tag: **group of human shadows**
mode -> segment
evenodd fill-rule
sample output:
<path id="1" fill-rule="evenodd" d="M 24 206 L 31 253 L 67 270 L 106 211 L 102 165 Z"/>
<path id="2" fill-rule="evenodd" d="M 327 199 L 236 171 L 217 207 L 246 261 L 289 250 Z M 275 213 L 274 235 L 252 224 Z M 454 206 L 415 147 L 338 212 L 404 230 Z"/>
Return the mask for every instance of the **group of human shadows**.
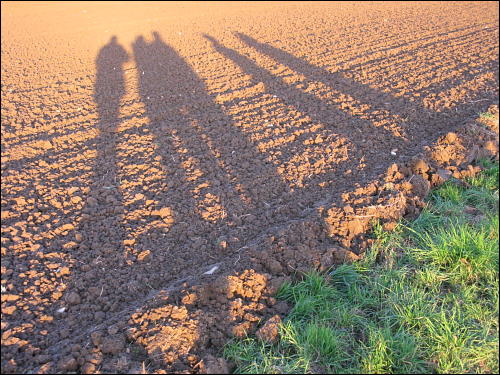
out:
<path id="1" fill-rule="evenodd" d="M 91 141 L 96 150 L 90 185 L 90 195 L 99 196 L 101 192 L 113 193 L 123 207 L 122 186 L 108 190 L 121 177 L 144 182 L 127 185 L 127 196 L 133 196 L 147 189 L 154 192 L 158 207 L 171 207 L 173 215 L 173 227 L 181 229 L 180 222 L 196 228 L 195 235 L 212 241 L 213 233 L 230 236 L 239 234 L 225 222 L 208 222 L 199 216 L 199 199 L 192 194 L 200 184 L 206 185 L 206 190 L 220 196 L 220 204 L 229 214 L 229 218 L 253 215 L 257 220 L 243 228 L 246 237 L 239 246 L 243 246 L 268 226 L 279 226 L 273 217 L 264 219 L 268 212 L 283 204 L 295 207 L 307 199 L 316 200 L 318 185 L 293 190 L 279 174 L 275 165 L 259 150 L 246 133 L 235 125 L 235 121 L 208 91 L 205 83 L 176 50 L 163 41 L 155 31 L 151 42 L 139 36 L 132 45 L 138 79 L 138 90 L 147 124 L 141 129 L 132 127 L 123 131 L 128 133 L 148 131 L 154 142 L 154 155 L 142 155 L 139 147 L 128 154 L 141 160 L 125 160 L 131 164 L 148 163 L 158 159 L 165 170 L 172 172 L 180 187 L 163 189 L 161 185 L 146 186 L 141 174 L 149 173 L 140 168 L 137 176 L 125 175 L 119 171 L 119 144 L 125 135 L 119 127 L 121 120 L 121 103 L 126 91 L 124 64 L 131 58 L 115 36 L 100 50 L 96 59 L 96 75 L 94 94 L 98 117 L 96 138 Z M 352 115 L 324 102 L 313 94 L 288 84 L 265 69 L 243 54 L 226 47 L 210 36 L 205 35 L 215 52 L 219 53 L 229 64 L 233 63 L 251 77 L 250 85 L 264 84 L 266 92 L 279 98 L 288 108 L 293 107 L 316 124 L 334 118 L 335 122 L 326 131 L 348 139 L 354 146 L 347 162 L 348 168 L 364 156 L 355 150 L 364 148 L 362 137 L 369 137 L 375 142 L 402 149 L 403 141 L 386 129 L 374 126 L 370 121 Z M 247 45 L 287 66 L 311 80 L 320 81 L 333 90 L 351 95 L 360 101 L 370 103 L 375 110 L 380 109 L 402 116 L 401 109 L 418 112 L 419 118 L 432 131 L 445 119 L 453 124 L 453 116 L 464 119 L 468 116 L 463 110 L 438 113 L 426 110 L 418 103 L 408 102 L 336 73 L 331 73 L 289 53 L 240 33 L 238 37 Z M 80 223 L 79 230 L 87 247 L 76 248 L 73 254 L 83 265 L 97 262 L 94 252 L 85 251 L 89 247 L 100 248 L 104 238 L 111 251 L 101 248 L 98 259 L 103 268 L 94 268 L 102 278 L 101 282 L 122 277 L 120 267 L 115 269 L 116 261 L 125 261 L 119 254 L 126 254 L 124 240 L 131 235 L 125 227 L 122 216 L 112 210 L 95 209 L 88 201 L 83 210 L 90 208 L 95 210 L 94 219 Z M 188 253 L 193 249 L 194 239 L 174 235 L 175 230 L 161 237 L 154 231 L 141 233 L 133 251 L 141 251 L 140 244 L 142 240 L 165 255 L 164 261 L 159 260 L 151 267 L 170 268 L 173 259 L 186 259 L 184 272 L 190 272 L 192 267 L 205 267 L 208 258 L 221 257 L 214 248 L 198 254 Z M 331 189 L 328 194 L 340 196 L 358 183 L 367 183 L 366 177 L 360 175 L 344 175 L 340 172 L 330 180 L 337 181 L 336 190 Z M 378 157 L 366 160 L 366 170 L 375 175 L 386 170 L 394 160 Z M 190 177 L 184 162 L 188 159 L 203 160 L 203 175 L 196 179 Z M 81 277 L 87 271 L 75 269 L 71 284 L 94 283 Z M 145 275 L 141 267 L 150 267 L 140 262 L 132 262 L 138 274 Z M 424 133 L 416 142 L 432 140 L 437 135 Z M 183 153 L 173 139 L 172 134 L 182 140 Z M 358 129 L 370 129 L 370 133 L 360 137 Z M 284 214 L 277 217 L 285 223 L 292 218 Z M 59 244 L 55 241 L 47 247 L 56 249 Z M 159 275 L 159 283 L 170 282 Z M 147 278 L 156 277 L 154 272 L 148 272 Z M 177 277 L 176 272 L 171 272 L 171 278 Z M 134 280 L 131 269 L 128 278 Z"/>
<path id="2" fill-rule="evenodd" d="M 210 187 L 215 179 L 226 191 L 221 205 L 229 212 L 240 214 L 251 212 L 258 216 L 261 212 L 255 207 L 248 207 L 248 200 L 241 199 L 241 190 L 238 185 L 258 196 L 259 202 L 276 202 L 276 197 L 288 195 L 290 201 L 302 199 L 307 193 L 307 189 L 292 189 L 276 171 L 276 166 L 268 162 L 247 134 L 234 125 L 234 121 L 209 93 L 204 82 L 176 50 L 163 41 L 158 32 L 153 32 L 153 39 L 150 43 L 140 35 L 132 45 L 138 79 L 139 95 L 144 106 L 150 129 L 162 161 L 168 169 L 174 170 L 177 177 L 185 182 L 185 188 L 174 192 L 165 191 L 160 205 L 173 207 L 174 214 L 186 207 L 189 215 L 179 215 L 178 219 L 189 219 L 200 205 L 189 193 L 201 182 L 194 182 L 188 177 L 170 136 L 171 132 L 180 136 L 191 157 L 210 161 L 203 177 Z M 356 129 L 370 129 L 369 138 L 392 149 L 405 149 L 405 140 L 395 136 L 390 130 L 375 126 L 368 120 L 351 115 L 333 106 L 325 105 L 314 94 L 303 91 L 286 83 L 258 65 L 248 57 L 224 46 L 210 35 L 204 35 L 215 51 L 250 75 L 253 84 L 263 82 L 269 94 L 276 94 L 285 104 L 294 106 L 298 111 L 310 117 L 313 122 L 322 122 L 326 119 L 335 118 L 339 126 L 328 130 L 349 140 L 354 146 L 350 159 L 360 159 L 364 156 L 356 153 L 356 149 L 367 149 Z M 429 110 L 414 102 L 410 102 L 343 76 L 339 73 L 331 73 L 287 52 L 256 40 L 242 33 L 237 33 L 239 39 L 259 52 L 277 60 L 310 79 L 322 81 L 334 90 L 348 94 L 363 102 L 369 102 L 374 109 L 382 109 L 401 117 L 407 116 L 401 110 L 419 114 L 419 122 L 424 123 L 429 132 L 435 132 L 434 124 L 438 125 L 445 116 L 450 123 L 450 115 L 464 118 L 462 111 L 437 113 Z M 116 130 L 120 122 L 120 102 L 125 93 L 124 65 L 129 59 L 128 54 L 114 35 L 109 42 L 101 49 L 96 59 L 96 77 L 94 95 L 99 117 L 98 126 L 101 131 L 97 137 L 97 154 L 94 182 L 101 180 L 100 173 L 106 173 L 107 177 L 118 175 L 117 168 L 102 149 L 101 145 L 118 142 Z M 367 161 L 366 169 L 383 173 L 393 161 L 388 158 L 378 157 Z M 228 168 L 227 165 L 248 165 L 248 161 L 258 165 L 247 170 L 240 168 Z M 350 187 L 356 182 L 365 182 L 363 176 L 350 176 Z M 214 119 L 213 123 L 206 121 L 207 112 Z M 214 155 L 214 147 L 219 154 L 220 161 Z M 192 104 L 203 103 L 201 109 Z M 262 176 L 253 176 L 255 170 Z M 170 194 L 183 194 L 175 198 Z M 116 242 L 121 243 L 120 238 L 115 238 Z M 199 125 L 193 125 L 198 119 Z"/>
<path id="3" fill-rule="evenodd" d="M 234 125 L 234 121 L 207 91 L 205 84 L 192 68 L 173 48 L 163 41 L 158 32 L 152 32 L 153 39 L 150 43 L 142 36 L 138 37 L 132 45 L 138 79 L 139 94 L 145 110 L 158 152 L 164 156 L 163 162 L 172 164 L 167 166 L 175 170 L 181 168 L 180 163 L 173 164 L 175 148 L 164 130 L 168 128 L 180 135 L 189 152 L 198 152 L 195 158 L 214 159 L 212 147 L 216 147 L 222 160 L 234 165 L 248 165 L 248 161 L 260 164 L 255 170 L 272 181 L 273 191 L 269 194 L 290 192 L 290 188 L 277 173 L 276 166 L 269 163 L 246 134 Z M 360 119 L 332 106 L 323 106 L 320 99 L 311 94 L 289 85 L 259 66 L 248 57 L 224 46 L 211 36 L 204 35 L 215 50 L 230 62 L 234 63 L 253 78 L 251 84 L 263 82 L 269 94 L 276 94 L 285 105 L 291 105 L 314 122 L 322 122 L 326 119 L 335 119 L 341 126 L 328 130 L 357 144 L 361 142 L 360 136 L 353 137 L 355 128 L 370 129 L 372 139 L 391 144 L 394 149 L 403 141 L 381 127 L 375 127 L 367 120 Z M 109 42 L 101 49 L 96 59 L 96 76 L 94 95 L 99 117 L 98 123 L 97 154 L 96 165 L 107 164 L 101 145 L 111 142 L 116 144 L 116 130 L 120 122 L 120 102 L 125 93 L 124 65 L 129 59 L 128 54 L 114 35 Z M 328 79 L 328 72 L 286 52 L 258 41 L 244 34 L 237 34 L 240 39 L 260 52 L 281 60 L 292 68 L 312 79 Z M 235 190 L 236 180 L 248 190 L 257 189 L 261 200 L 269 202 L 272 198 L 262 194 L 262 186 L 258 186 L 250 171 L 235 169 L 220 170 L 220 162 L 212 160 L 211 172 L 218 171 L 212 177 Z M 368 98 L 391 103 L 389 109 L 406 108 L 397 98 L 336 74 L 334 90 L 360 93 Z M 217 127 L 206 123 L 207 113 L 214 119 L 223 125 Z M 114 165 L 106 165 L 106 172 L 116 174 Z M 192 126 L 193 119 L 202 125 L 197 129 Z M 193 103 L 204 103 L 201 111 Z M 162 121 L 155 120 L 162 111 Z M 382 171 L 384 165 L 373 165 Z M 211 146 L 205 143 L 208 138 L 212 142 Z M 237 205 L 241 205 L 243 200 L 239 199 Z M 190 200 L 183 196 L 182 201 Z M 227 139 L 233 140 L 228 144 Z"/>

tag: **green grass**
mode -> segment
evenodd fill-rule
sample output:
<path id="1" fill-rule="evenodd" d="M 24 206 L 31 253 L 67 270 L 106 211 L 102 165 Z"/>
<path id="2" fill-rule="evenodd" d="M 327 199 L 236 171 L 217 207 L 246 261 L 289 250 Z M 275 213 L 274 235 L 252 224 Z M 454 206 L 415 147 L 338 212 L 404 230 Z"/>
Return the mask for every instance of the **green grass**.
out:
<path id="1" fill-rule="evenodd" d="M 497 117 L 496 115 L 489 112 L 482 112 L 484 113 L 479 113 L 479 117 L 482 118 L 492 119 L 496 119 Z"/>
<path id="2" fill-rule="evenodd" d="M 467 180 L 467 187 L 452 179 L 431 193 L 428 206 L 416 220 L 410 223 L 400 223 L 393 232 L 383 232 L 381 225 L 375 225 L 376 244 L 361 261 L 351 265 L 342 265 L 327 274 L 309 273 L 302 281 L 283 285 L 277 297 L 290 303 L 293 308 L 282 324 L 280 340 L 274 345 L 266 344 L 253 337 L 231 341 L 224 349 L 224 356 L 237 365 L 235 373 L 499 373 L 499 335 L 498 319 L 499 301 L 498 273 L 499 261 L 499 186 L 499 168 L 497 163 L 484 162 L 486 170 L 477 177 Z"/>

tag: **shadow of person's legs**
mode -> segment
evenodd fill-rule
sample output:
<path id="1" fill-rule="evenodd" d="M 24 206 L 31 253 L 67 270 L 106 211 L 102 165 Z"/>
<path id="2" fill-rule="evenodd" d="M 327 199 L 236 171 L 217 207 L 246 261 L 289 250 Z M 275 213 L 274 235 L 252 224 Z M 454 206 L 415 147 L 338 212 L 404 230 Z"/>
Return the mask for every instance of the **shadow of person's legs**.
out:
<path id="1" fill-rule="evenodd" d="M 205 35 L 207 39 L 211 41 L 215 50 L 238 66 L 245 72 L 251 75 L 252 79 L 255 83 L 263 82 L 267 92 L 273 94 L 289 106 L 293 107 L 313 121 L 317 126 L 310 126 L 312 130 L 304 133 L 305 126 L 297 122 L 296 129 L 289 129 L 285 131 L 291 135 L 292 131 L 301 133 L 293 141 L 284 143 L 279 163 L 291 165 L 290 161 L 298 155 L 308 155 L 301 162 L 300 168 L 305 170 L 309 164 L 326 164 L 325 171 L 317 174 L 312 189 L 317 189 L 317 183 L 342 180 L 339 186 L 350 186 L 365 179 L 365 170 L 375 173 L 382 173 L 393 160 L 389 152 L 378 155 L 376 161 L 369 156 L 376 151 L 374 144 L 383 144 L 385 149 L 401 148 L 405 142 L 404 138 L 396 136 L 392 129 L 379 126 L 361 116 L 357 116 L 328 103 L 311 93 L 303 91 L 289 84 L 258 65 L 249 58 L 232 49 L 225 47 L 212 37 Z M 323 147 L 330 146 L 333 153 L 347 145 L 347 156 L 336 155 L 337 162 L 324 163 L 325 154 L 324 150 L 315 149 L 314 144 L 321 142 Z M 364 165 L 362 171 L 348 176 L 342 176 L 347 170 L 355 171 L 360 164 Z M 313 154 L 316 160 L 308 156 Z M 340 143 L 335 141 L 343 139 Z"/>
<path id="2" fill-rule="evenodd" d="M 168 191 L 161 195 L 161 207 L 168 207 L 172 212 L 172 227 L 167 235 L 147 236 L 151 247 L 168 249 L 168 256 L 174 269 L 180 271 L 188 266 L 192 270 L 194 266 L 217 260 L 228 252 L 238 250 L 246 241 L 259 233 L 269 218 L 265 216 L 270 204 L 287 190 L 273 166 L 268 164 L 263 154 L 259 153 L 249 139 L 233 124 L 233 120 L 218 106 L 207 92 L 205 84 L 177 52 L 155 33 L 151 43 L 139 36 L 133 46 L 139 77 L 139 90 L 149 121 L 148 129 L 152 132 L 162 164 L 169 173 L 167 180 Z M 189 255 L 185 248 L 201 251 L 208 259 L 203 260 Z M 261 222 L 256 221 L 260 214 Z"/>
<path id="3" fill-rule="evenodd" d="M 467 71 L 464 66 L 453 66 L 462 73 L 445 80 L 434 83 L 432 79 L 427 79 L 431 84 L 423 89 L 411 90 L 404 96 L 397 96 L 390 92 L 385 92 L 344 76 L 341 72 L 332 73 L 321 67 L 313 64 L 288 52 L 257 40 L 248 35 L 239 32 L 235 34 L 240 40 L 260 53 L 273 59 L 277 62 L 289 67 L 296 72 L 303 75 L 308 79 L 323 83 L 336 95 L 347 95 L 353 98 L 360 105 L 368 105 L 369 109 L 364 114 L 375 124 L 381 120 L 385 121 L 389 120 L 390 124 L 409 140 L 405 148 L 398 150 L 401 155 L 407 149 L 411 155 L 415 148 L 420 148 L 444 133 L 452 130 L 466 119 L 477 114 L 484 105 L 470 105 L 477 102 L 464 103 L 456 102 L 457 106 L 437 110 L 424 105 L 422 99 L 426 96 L 432 97 L 459 83 L 463 84 L 463 79 L 475 79 Z M 407 51 L 403 51 L 389 57 L 373 59 L 363 62 L 364 68 L 377 67 L 388 60 L 387 64 L 395 65 L 398 58 L 412 59 L 416 55 L 423 53 L 427 55 L 434 55 L 433 49 L 443 44 L 449 44 L 457 40 L 461 43 L 470 43 L 470 39 L 480 32 L 476 30 L 461 36 L 450 36 L 445 41 L 437 42 L 429 42 Z M 443 69 L 448 68 L 444 62 L 434 65 L 428 64 L 427 70 L 436 70 L 433 75 L 440 76 Z M 489 65 L 498 72 L 497 62 L 481 62 L 480 66 L 474 70 L 476 76 L 482 71 L 481 65 Z M 351 64 L 350 69 L 354 70 L 360 66 Z M 491 95 L 487 93 L 481 92 L 482 97 Z M 467 28 L 455 30 L 463 31 Z M 424 83 L 418 81 L 419 86 Z M 376 113 L 383 113 L 381 117 Z M 490 102 L 494 102 L 493 96 Z"/>
<path id="4" fill-rule="evenodd" d="M 79 242 L 72 255 L 76 262 L 66 294 L 71 295 L 70 299 L 81 299 L 81 305 L 72 308 L 79 308 L 85 319 L 77 323 L 82 327 L 88 324 L 96 324 L 104 320 L 109 313 L 117 308 L 113 291 L 118 285 L 119 280 L 113 270 L 126 265 L 123 252 L 124 231 L 122 227 L 123 200 L 119 188 L 116 163 L 117 129 L 119 124 L 120 102 L 125 92 L 123 64 L 128 60 L 128 54 L 113 35 L 108 44 L 101 48 L 96 59 L 96 79 L 94 87 L 94 98 L 98 114 L 96 136 L 94 140 L 95 156 L 90 184 L 79 222 L 76 230 L 80 237 Z"/>
<path id="5" fill-rule="evenodd" d="M 120 102 L 125 92 L 123 65 L 128 58 L 127 53 L 114 36 L 109 43 L 102 47 L 96 59 L 96 77 L 93 95 L 97 110 L 95 129 L 77 122 L 64 128 L 64 118 L 53 139 L 61 139 L 61 134 L 72 140 L 62 147 L 49 147 L 44 154 L 36 156 L 40 165 L 48 167 L 46 173 L 33 177 L 33 190 L 42 189 L 37 206 L 39 210 L 35 237 L 37 241 L 33 255 L 44 260 L 44 266 L 35 283 L 40 286 L 39 291 L 31 290 L 36 305 L 29 309 L 34 312 L 25 315 L 24 319 L 35 323 L 36 338 L 32 341 L 33 347 L 58 357 L 68 353 L 71 349 L 66 343 L 86 333 L 88 329 L 107 319 L 111 313 L 118 309 L 121 296 L 128 292 L 120 288 L 120 278 L 116 276 L 127 269 L 123 254 L 122 199 L 117 180 L 116 161 L 117 128 L 119 124 Z"/>

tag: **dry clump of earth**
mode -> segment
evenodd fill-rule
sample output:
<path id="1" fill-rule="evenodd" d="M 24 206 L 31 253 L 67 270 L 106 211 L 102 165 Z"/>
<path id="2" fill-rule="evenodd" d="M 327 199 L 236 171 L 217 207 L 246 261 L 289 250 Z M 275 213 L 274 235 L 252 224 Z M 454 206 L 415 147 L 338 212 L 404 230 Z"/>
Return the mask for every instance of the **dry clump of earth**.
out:
<path id="1" fill-rule="evenodd" d="M 390 2 L 360 5 L 356 3 L 162 4 L 157 5 L 74 3 L 31 4 L 3 2 L 2 7 L 2 157 L 1 218 L 2 372 L 76 373 L 228 373 L 233 368 L 220 357 L 220 349 L 228 339 L 252 334 L 269 343 L 277 340 L 277 325 L 291 307 L 274 297 L 280 285 L 310 269 L 323 270 L 361 258 L 371 245 L 370 228 L 377 219 L 390 231 L 400 218 L 417 216 L 430 189 L 453 177 L 460 179 L 478 173 L 480 158 L 498 158 L 498 8 L 492 3 L 431 4 Z M 490 113 L 476 122 L 478 112 Z"/>

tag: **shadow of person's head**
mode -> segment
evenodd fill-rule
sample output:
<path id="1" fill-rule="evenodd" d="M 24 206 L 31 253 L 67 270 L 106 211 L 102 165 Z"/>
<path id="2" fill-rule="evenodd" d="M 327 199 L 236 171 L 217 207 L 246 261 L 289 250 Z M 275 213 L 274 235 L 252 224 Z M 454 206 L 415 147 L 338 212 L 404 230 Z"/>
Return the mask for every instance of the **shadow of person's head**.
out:
<path id="1" fill-rule="evenodd" d="M 145 39 L 143 35 L 139 35 L 134 41 L 132 44 L 132 46 L 135 51 L 136 54 L 138 52 L 135 50 L 139 49 L 144 48 L 147 44 Z"/>
<path id="2" fill-rule="evenodd" d="M 97 107 L 101 124 L 106 123 L 112 128 L 118 123 L 118 117 L 121 99 L 125 93 L 125 84 L 124 63 L 129 60 L 129 55 L 123 46 L 119 44 L 117 36 L 113 35 L 105 46 L 101 48 L 96 58 L 96 77 L 94 87 L 94 97 Z"/>
<path id="3" fill-rule="evenodd" d="M 202 34 L 203 37 L 211 42 L 213 43 L 211 44 L 219 44 L 217 40 L 211 36 L 207 34 Z"/>
<path id="4" fill-rule="evenodd" d="M 153 31 L 152 34 L 155 42 L 158 41 L 162 41 L 162 39 L 160 35 L 157 31 Z"/>

